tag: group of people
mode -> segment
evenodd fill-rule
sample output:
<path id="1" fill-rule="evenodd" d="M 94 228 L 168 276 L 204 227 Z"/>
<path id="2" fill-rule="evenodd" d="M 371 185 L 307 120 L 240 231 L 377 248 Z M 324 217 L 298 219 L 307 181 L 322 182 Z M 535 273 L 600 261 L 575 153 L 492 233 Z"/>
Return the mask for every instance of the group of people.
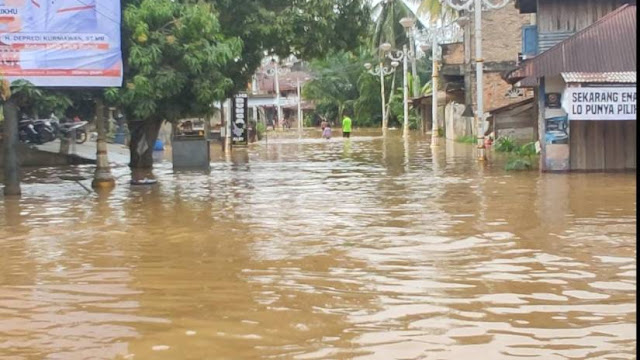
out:
<path id="1" fill-rule="evenodd" d="M 278 115 L 274 115 L 273 119 L 269 122 L 269 125 L 272 126 L 273 130 L 277 130 L 276 129 L 280 124 L 282 127 L 283 132 L 287 129 L 291 129 L 291 121 L 290 119 L 286 117 L 281 121 L 279 121 Z"/>
<path id="2" fill-rule="evenodd" d="M 352 121 L 346 112 L 342 120 L 342 130 L 343 138 L 350 138 L 350 134 L 352 129 Z M 321 123 L 322 137 L 326 139 L 330 139 L 332 135 L 332 131 L 329 123 L 324 119 Z"/>

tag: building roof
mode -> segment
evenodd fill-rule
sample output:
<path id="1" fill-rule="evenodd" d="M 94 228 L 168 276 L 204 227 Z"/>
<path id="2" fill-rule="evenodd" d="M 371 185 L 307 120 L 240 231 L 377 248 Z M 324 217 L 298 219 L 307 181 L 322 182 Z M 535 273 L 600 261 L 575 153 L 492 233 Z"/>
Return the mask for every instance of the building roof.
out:
<path id="1" fill-rule="evenodd" d="M 521 66 L 507 75 L 507 81 L 513 84 L 527 77 L 540 77 L 557 75 L 564 72 L 617 72 L 636 71 L 637 66 L 636 55 L 637 48 L 636 43 L 636 6 L 626 4 L 601 18 L 592 24 L 537 56 L 524 62 Z"/>
<path id="2" fill-rule="evenodd" d="M 315 103 L 311 101 L 307 101 L 303 100 L 302 102 L 301 100 L 301 109 L 304 110 L 311 110 L 315 109 Z M 297 109 L 297 104 L 291 104 L 287 105 L 285 105 L 281 108 L 286 109 Z"/>
<path id="3" fill-rule="evenodd" d="M 297 91 L 297 81 L 299 78 L 301 86 L 308 82 L 312 77 L 309 73 L 302 71 L 291 71 L 279 75 L 279 88 L 281 92 L 293 91 Z M 257 83 L 259 92 L 275 92 L 275 77 L 267 75 L 265 71 L 259 71 L 257 74 Z"/>
<path id="4" fill-rule="evenodd" d="M 627 72 L 612 72 L 598 73 L 576 72 L 566 72 L 560 73 L 566 83 L 636 83 L 637 76 L 635 71 L 629 71 Z"/>
<path id="5" fill-rule="evenodd" d="M 537 79 L 538 78 L 532 77 L 528 77 L 523 79 L 518 82 L 517 86 L 521 88 L 533 88 L 538 86 Z"/>
<path id="6" fill-rule="evenodd" d="M 505 106 L 500 107 L 487 111 L 491 114 L 489 115 L 491 116 L 507 111 L 523 106 L 531 104 L 534 102 L 534 98 L 528 98 L 517 102 L 513 103 L 505 105 Z"/>

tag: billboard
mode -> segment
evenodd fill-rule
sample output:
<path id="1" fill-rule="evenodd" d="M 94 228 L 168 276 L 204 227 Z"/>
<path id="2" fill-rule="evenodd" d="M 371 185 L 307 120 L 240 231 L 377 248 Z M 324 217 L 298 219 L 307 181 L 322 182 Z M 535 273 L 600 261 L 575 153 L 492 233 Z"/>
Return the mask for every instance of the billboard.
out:
<path id="1" fill-rule="evenodd" d="M 563 108 L 568 114 L 569 120 L 636 120 L 637 116 L 637 93 L 635 87 L 570 87 L 565 90 L 563 102 Z"/>
<path id="2" fill-rule="evenodd" d="M 232 131 L 231 129 L 232 137 L 232 145 L 248 145 L 248 117 L 247 119 L 248 111 L 248 97 L 246 93 L 241 93 L 234 96 L 232 104 Z"/>
<path id="3" fill-rule="evenodd" d="M 120 1 L 112 0 L 0 0 L 0 75 L 11 81 L 25 79 L 37 86 L 48 87 L 64 87 L 68 86 L 87 87 L 101 87 L 122 86 L 122 62 L 120 36 Z"/>

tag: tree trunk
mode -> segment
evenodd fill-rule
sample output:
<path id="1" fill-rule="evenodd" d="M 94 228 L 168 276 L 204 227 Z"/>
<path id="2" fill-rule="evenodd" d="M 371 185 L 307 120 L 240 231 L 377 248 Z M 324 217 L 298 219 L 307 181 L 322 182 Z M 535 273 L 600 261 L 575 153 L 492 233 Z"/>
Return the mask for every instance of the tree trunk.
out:
<path id="1" fill-rule="evenodd" d="M 4 195 L 21 195 L 19 172 L 19 168 L 17 155 L 18 137 L 18 107 L 11 98 L 3 104 L 4 124 L 4 135 L 3 139 L 4 153 Z"/>
<path id="2" fill-rule="evenodd" d="M 130 168 L 135 169 L 151 169 L 153 165 L 153 160 L 152 155 L 156 139 L 157 140 L 162 121 L 157 119 L 149 119 L 144 121 L 131 121 L 129 124 L 131 140 L 130 141 Z"/>

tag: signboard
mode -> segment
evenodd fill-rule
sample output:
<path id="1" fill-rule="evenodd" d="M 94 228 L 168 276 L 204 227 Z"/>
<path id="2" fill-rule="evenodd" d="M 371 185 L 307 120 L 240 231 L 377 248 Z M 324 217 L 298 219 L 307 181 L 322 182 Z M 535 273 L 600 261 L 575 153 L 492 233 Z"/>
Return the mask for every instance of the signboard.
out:
<path id="1" fill-rule="evenodd" d="M 247 119 L 248 111 L 248 97 L 246 93 L 241 94 L 237 94 L 233 99 L 232 106 L 232 119 L 231 123 L 232 127 L 231 131 L 232 143 L 234 145 L 248 145 L 248 117 Z"/>
<path id="2" fill-rule="evenodd" d="M 636 92 L 636 87 L 570 87 L 565 90 L 563 102 L 563 108 L 567 113 L 570 120 L 636 120 L 637 109 Z"/>
<path id="3" fill-rule="evenodd" d="M 122 86 L 122 69 L 120 27 L 120 1 L 104 0 L 0 0 L 0 74 L 10 81 L 25 79 L 37 86 L 50 87 L 78 86 L 83 87 L 101 87 Z"/>

